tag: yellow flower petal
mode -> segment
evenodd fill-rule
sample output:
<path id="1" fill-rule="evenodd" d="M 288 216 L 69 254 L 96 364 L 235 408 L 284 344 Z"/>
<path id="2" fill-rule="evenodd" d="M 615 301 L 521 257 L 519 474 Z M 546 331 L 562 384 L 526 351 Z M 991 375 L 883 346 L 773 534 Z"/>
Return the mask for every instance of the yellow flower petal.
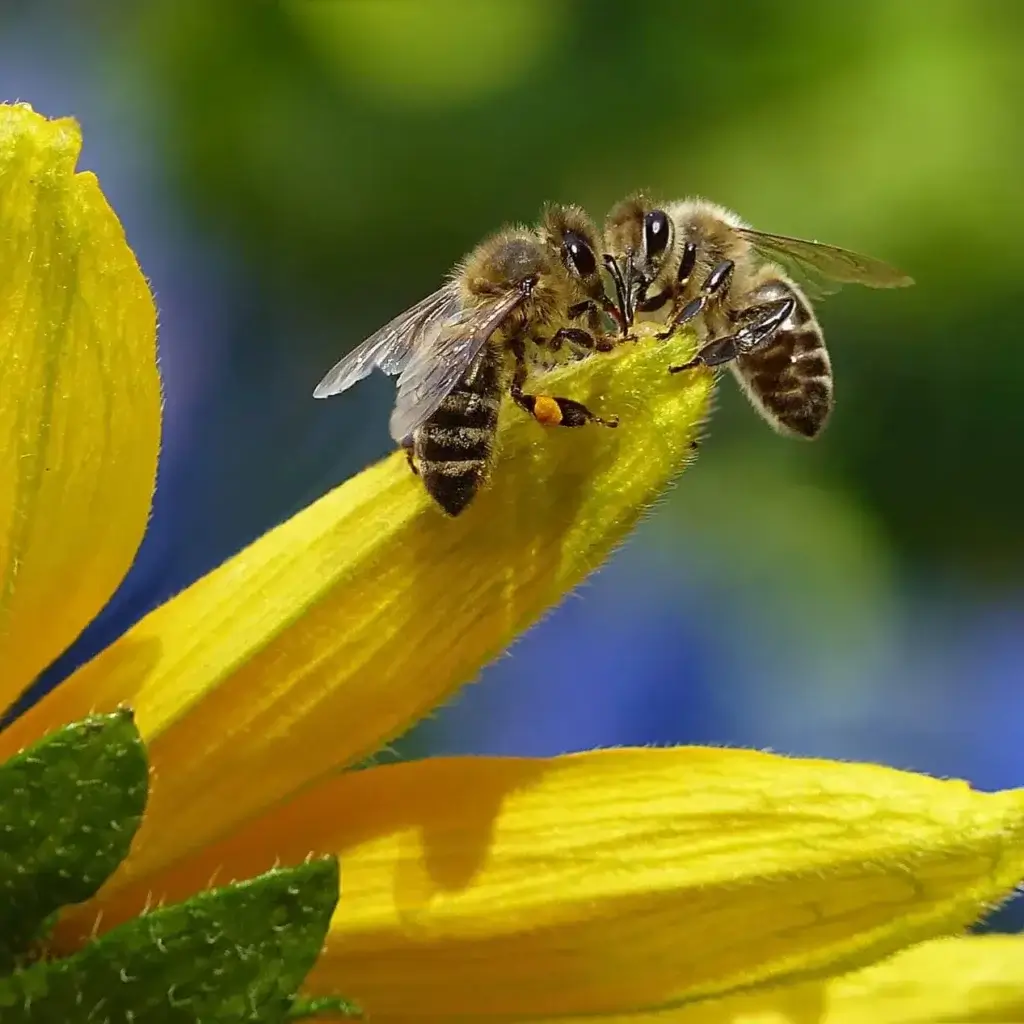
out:
<path id="1" fill-rule="evenodd" d="M 710 373 L 670 376 L 667 366 L 692 352 L 691 337 L 631 346 L 616 355 L 585 360 L 549 376 L 550 386 L 621 417 L 619 429 L 546 430 L 513 407 L 505 410 L 500 435 L 502 454 L 491 485 L 457 521 L 444 518 L 431 504 L 399 453 L 365 471 L 260 540 L 147 618 L 0 735 L 0 755 L 63 721 L 128 702 L 149 745 L 154 772 L 147 816 L 119 881 L 150 874 L 345 763 L 372 752 L 453 692 L 603 560 L 688 459 L 692 439 L 706 410 L 712 385 Z"/>
<path id="2" fill-rule="evenodd" d="M 823 1024 L 962 1024 L 1024 1021 L 1024 936 L 995 936 L 948 938 L 922 944 L 869 969 L 830 982 L 825 990 Z"/>
<path id="3" fill-rule="evenodd" d="M 842 1024 L 1018 1024 L 1024 1020 L 1024 935 L 994 935 L 990 936 L 945 938 L 924 942 L 868 968 L 825 981 L 811 982 L 646 1015 L 601 1017 L 602 1024 Z M 594 1018 L 561 1020 L 557 1024 L 587 1024 Z"/>
<path id="4" fill-rule="evenodd" d="M 156 366 L 155 311 L 150 293 L 117 219 L 91 173 L 74 173 L 82 137 L 71 119 L 48 121 L 24 105 L 0 105 L 0 680 L 0 707 L 4 707 L 68 646 L 108 600 L 132 563 L 146 526 L 155 478 L 160 426 L 160 392 Z"/>
<path id="5" fill-rule="evenodd" d="M 61 943 L 70 949 L 88 935 L 100 911 L 104 928 L 137 912 L 148 898 L 180 898 L 218 878 L 249 876 L 280 860 L 296 863 L 312 851 L 340 853 L 343 891 L 324 954 L 307 982 L 313 993 L 340 992 L 359 1001 L 376 1022 L 478 1020 L 502 1013 L 513 1019 L 650 1011 L 759 985 L 820 976 L 865 965 L 919 939 L 959 929 L 1024 878 L 1024 792 L 984 795 L 965 786 L 876 766 L 793 759 L 747 751 L 683 748 L 671 750 L 616 750 L 550 759 L 443 759 L 368 769 L 326 781 L 168 873 L 117 892 L 108 891 L 62 924 Z"/>

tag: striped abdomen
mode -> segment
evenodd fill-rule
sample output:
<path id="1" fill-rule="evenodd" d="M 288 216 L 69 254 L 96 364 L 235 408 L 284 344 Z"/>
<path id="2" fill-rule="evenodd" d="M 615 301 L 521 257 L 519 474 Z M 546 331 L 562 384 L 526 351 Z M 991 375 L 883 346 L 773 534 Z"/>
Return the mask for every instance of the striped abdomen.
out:
<path id="1" fill-rule="evenodd" d="M 466 508 L 486 478 L 494 448 L 502 390 L 503 367 L 500 350 L 488 344 L 483 350 L 459 384 L 447 395 L 433 414 L 413 434 L 413 451 L 419 473 L 428 492 L 447 515 L 456 516 Z"/>
<path id="2" fill-rule="evenodd" d="M 834 402 L 832 370 L 822 331 L 807 298 L 795 284 L 781 277 L 774 276 L 754 290 L 743 302 L 755 305 L 792 297 L 797 303 L 792 315 L 775 334 L 767 346 L 752 353 L 740 356 L 730 364 L 737 379 L 754 406 L 771 425 L 782 433 L 813 439 L 821 432 L 832 410 Z"/>

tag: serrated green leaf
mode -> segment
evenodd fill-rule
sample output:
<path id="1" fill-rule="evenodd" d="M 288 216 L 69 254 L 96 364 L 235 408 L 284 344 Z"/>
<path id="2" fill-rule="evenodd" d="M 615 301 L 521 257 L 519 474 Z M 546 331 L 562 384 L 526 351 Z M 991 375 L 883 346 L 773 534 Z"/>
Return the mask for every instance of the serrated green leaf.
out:
<path id="1" fill-rule="evenodd" d="M 108 715 L 96 716 L 60 729 L 0 765 L 0 972 L 6 973 L 45 929 L 47 920 L 61 907 L 91 898 L 126 856 L 144 811 L 148 788 L 148 769 L 145 749 L 128 709 Z"/>
<path id="2" fill-rule="evenodd" d="M 163 908 L 118 927 L 67 959 L 37 963 L 0 981 L 0 1019 L 5 1024 L 94 1024 L 98 1021 L 135 1021 L 143 1024 L 232 1024 L 238 1022 L 276 1024 L 287 1020 L 293 997 L 320 953 L 339 893 L 338 861 L 332 857 L 266 873 L 256 879 L 204 892 L 181 904 Z"/>
<path id="3" fill-rule="evenodd" d="M 362 1019 L 363 1015 L 361 1008 L 350 1001 L 335 997 L 319 997 L 321 998 L 295 1000 L 287 1014 L 287 1020 L 292 1022 L 310 1020 L 315 1020 L 322 1015 L 327 1014 L 333 1019 L 340 1017 L 358 1020 Z"/>

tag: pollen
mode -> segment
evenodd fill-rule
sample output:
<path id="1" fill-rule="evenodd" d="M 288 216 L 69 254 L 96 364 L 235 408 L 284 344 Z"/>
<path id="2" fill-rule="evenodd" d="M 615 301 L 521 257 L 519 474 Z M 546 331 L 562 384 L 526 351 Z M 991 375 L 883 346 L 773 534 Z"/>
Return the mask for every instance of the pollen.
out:
<path id="1" fill-rule="evenodd" d="M 533 414 L 537 421 L 544 425 L 559 425 L 562 421 L 562 412 L 558 403 L 554 398 L 547 396 L 537 396 L 534 406 Z"/>

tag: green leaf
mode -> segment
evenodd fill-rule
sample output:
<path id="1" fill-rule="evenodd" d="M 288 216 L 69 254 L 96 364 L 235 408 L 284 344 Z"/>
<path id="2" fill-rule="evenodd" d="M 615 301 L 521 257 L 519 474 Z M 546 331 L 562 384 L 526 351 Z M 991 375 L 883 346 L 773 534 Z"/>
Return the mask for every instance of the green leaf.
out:
<path id="1" fill-rule="evenodd" d="M 125 858 L 142 816 L 147 798 L 148 772 L 145 750 L 128 709 L 109 715 L 92 717 L 54 732 L 0 766 L 0 943 L 0 972 L 6 973 L 45 930 L 49 920 L 60 907 L 90 898 Z"/>
<path id="2" fill-rule="evenodd" d="M 181 904 L 163 908 L 118 927 L 67 959 L 37 963 L 0 981 L 0 1019 L 5 1024 L 95 1024 L 100 1021 L 134 1021 L 138 1024 L 230 1024 L 236 1022 L 286 1022 L 294 995 L 320 953 L 339 893 L 338 861 L 333 857 L 267 873 L 253 880 L 203 892 Z"/>
<path id="3" fill-rule="evenodd" d="M 321 1015 L 327 1014 L 334 1018 L 339 1016 L 352 1019 L 362 1019 L 363 1015 L 361 1008 L 349 1001 L 335 997 L 318 997 L 320 998 L 295 1000 L 288 1013 L 287 1020 L 292 1021 L 314 1020 Z"/>

